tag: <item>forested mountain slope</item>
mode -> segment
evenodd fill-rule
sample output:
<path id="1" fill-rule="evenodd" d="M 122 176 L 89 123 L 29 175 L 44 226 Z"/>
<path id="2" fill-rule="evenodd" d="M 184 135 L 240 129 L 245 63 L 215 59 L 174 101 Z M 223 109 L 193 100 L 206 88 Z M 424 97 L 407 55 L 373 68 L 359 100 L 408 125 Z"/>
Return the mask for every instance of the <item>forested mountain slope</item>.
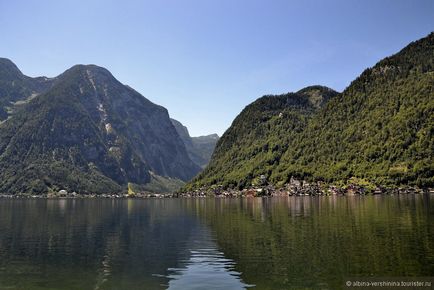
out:
<path id="1" fill-rule="evenodd" d="M 106 69 L 92 65 L 76 65 L 59 76 L 39 94 L 16 108 L 0 126 L 0 193 L 42 193 L 64 189 L 81 193 L 107 193 L 127 190 L 128 183 L 143 185 L 151 182 L 151 174 L 187 181 L 201 169 L 191 161 L 181 140 L 171 122 L 166 109 L 151 102 L 129 87 L 120 83 Z M 27 77 L 22 77 L 18 74 L 10 79 L 2 78 L 3 83 L 22 83 L 21 91 L 25 96 L 34 91 L 32 78 L 29 86 Z M 13 94 L 3 94 L 0 99 L 12 99 Z"/>
<path id="2" fill-rule="evenodd" d="M 385 186 L 408 185 L 416 185 L 425 187 L 434 185 L 434 47 L 434 32 L 426 37 L 410 44 L 398 53 L 382 60 L 373 67 L 366 70 L 340 94 L 322 88 L 313 92 L 311 87 L 296 93 L 279 96 L 264 96 L 245 108 L 219 141 L 209 166 L 185 188 L 191 189 L 203 186 L 221 185 L 225 187 L 240 188 L 249 187 L 261 174 L 274 185 L 284 185 L 292 176 L 307 180 L 323 181 L 331 183 L 345 183 L 351 179 Z M 310 92 L 310 97 L 303 97 L 303 92 Z M 316 98 L 322 101 L 316 104 L 311 100 Z"/>

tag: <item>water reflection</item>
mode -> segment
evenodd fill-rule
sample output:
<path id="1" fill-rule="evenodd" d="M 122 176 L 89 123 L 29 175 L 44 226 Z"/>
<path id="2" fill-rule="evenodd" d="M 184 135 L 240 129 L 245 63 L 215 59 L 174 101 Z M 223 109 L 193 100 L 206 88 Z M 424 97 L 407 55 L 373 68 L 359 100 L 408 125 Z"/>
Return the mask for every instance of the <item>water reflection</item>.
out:
<path id="1" fill-rule="evenodd" d="M 209 231 L 191 210 L 193 201 L 177 200 L 110 200 L 106 199 L 84 200 L 19 200 L 1 199 L 0 204 L 0 289 L 168 289 L 180 289 L 181 285 L 188 283 L 190 288 L 199 287 L 208 281 L 208 289 L 212 289 L 211 285 L 225 285 L 232 289 L 243 289 L 245 285 L 241 281 L 238 274 L 233 270 L 233 261 L 225 259 L 223 253 L 219 251 Z"/>
<path id="2" fill-rule="evenodd" d="M 434 208 L 430 195 L 402 195 L 398 196 L 310 197 L 219 199 L 112 200 L 108 199 L 82 200 L 20 200 L 0 199 L 0 289 L 215 289 L 243 289 L 251 287 L 257 289 L 342 289 L 345 277 L 364 276 L 432 276 L 434 272 Z"/>
<path id="3" fill-rule="evenodd" d="M 221 199 L 203 201 L 196 209 L 202 219 L 207 221 L 217 239 L 217 243 L 227 257 L 237 262 L 234 269 L 241 273 L 241 278 L 247 283 L 255 284 L 258 289 L 342 289 L 346 277 L 379 277 L 432 276 L 434 272 L 434 228 L 432 222 L 434 218 L 434 208 L 429 195 L 401 195 L 397 196 L 308 197 Z"/>
<path id="4" fill-rule="evenodd" d="M 205 226 L 201 224 L 195 230 L 188 243 L 190 250 L 188 259 L 181 261 L 179 268 L 169 268 L 169 275 L 167 276 L 170 280 L 168 289 L 173 290 L 195 289 L 199 290 L 206 289 L 222 289 L 235 290 L 244 289 L 252 286 L 242 282 L 240 278 L 240 273 L 236 272 L 234 268 L 235 264 L 233 260 L 225 258 L 224 253 L 218 250 L 217 246 L 211 235 L 210 231 Z"/>

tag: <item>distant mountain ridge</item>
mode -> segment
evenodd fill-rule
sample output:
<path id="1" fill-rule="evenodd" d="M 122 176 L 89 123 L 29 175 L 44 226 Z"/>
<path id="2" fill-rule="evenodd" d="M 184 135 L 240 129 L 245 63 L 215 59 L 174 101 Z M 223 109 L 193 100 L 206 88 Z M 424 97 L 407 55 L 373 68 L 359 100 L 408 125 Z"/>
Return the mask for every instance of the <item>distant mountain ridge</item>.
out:
<path id="1" fill-rule="evenodd" d="M 186 190 L 204 187 L 219 186 L 242 189 L 257 183 L 260 176 L 268 182 L 278 186 L 283 186 L 293 177 L 310 181 L 319 181 L 344 185 L 348 182 L 359 183 L 369 186 L 397 186 L 406 185 L 426 187 L 434 187 L 434 32 L 426 37 L 411 43 L 395 55 L 385 58 L 373 67 L 366 70 L 340 94 L 323 87 L 309 87 L 294 93 L 277 96 L 264 96 L 246 107 L 237 117 L 218 142 L 213 156 L 207 168 L 185 187 Z"/>
<path id="2" fill-rule="evenodd" d="M 21 74 L 13 63 L 1 58 L 0 65 L 0 98 L 3 117 L 0 126 L 0 193 L 19 193 L 23 192 L 36 194 L 64 189 L 81 193 L 111 193 L 126 190 L 130 183 L 138 186 L 148 184 L 154 175 L 184 181 L 189 180 L 200 171 L 200 167 L 191 161 L 183 143 L 171 122 L 166 109 L 151 102 L 131 88 L 120 83 L 106 69 L 93 65 L 76 65 L 54 79 L 30 78 Z"/>
<path id="3" fill-rule="evenodd" d="M 55 80 L 44 77 L 33 78 L 23 75 L 16 65 L 8 59 L 4 58 L 0 58 L 0 122 L 5 120 L 12 112 L 14 108 L 13 104 L 19 102 L 24 102 L 47 90 L 51 87 Z"/>
<path id="4" fill-rule="evenodd" d="M 202 168 L 205 168 L 208 163 L 209 163 L 211 156 L 214 151 L 216 144 L 220 137 L 216 134 L 212 134 L 204 136 L 191 137 L 186 126 L 174 119 L 171 119 L 172 123 L 183 141 L 185 145 L 190 158 L 195 163 Z"/>

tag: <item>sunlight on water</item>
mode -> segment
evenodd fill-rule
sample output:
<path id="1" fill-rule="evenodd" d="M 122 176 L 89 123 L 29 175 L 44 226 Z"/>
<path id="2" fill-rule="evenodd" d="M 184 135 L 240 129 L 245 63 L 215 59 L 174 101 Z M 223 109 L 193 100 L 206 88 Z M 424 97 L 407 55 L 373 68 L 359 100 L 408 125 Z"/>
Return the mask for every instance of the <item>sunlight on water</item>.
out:
<path id="1" fill-rule="evenodd" d="M 234 268 L 236 263 L 233 260 L 225 258 L 224 253 L 218 250 L 215 242 L 212 238 L 209 230 L 203 227 L 196 231 L 189 243 L 190 249 L 190 257 L 186 260 L 181 261 L 181 266 L 177 268 L 168 268 L 170 274 L 167 276 L 170 280 L 168 289 L 172 290 L 193 289 L 225 289 L 232 290 L 244 289 L 254 285 L 248 285 L 242 282 L 240 275 Z"/>

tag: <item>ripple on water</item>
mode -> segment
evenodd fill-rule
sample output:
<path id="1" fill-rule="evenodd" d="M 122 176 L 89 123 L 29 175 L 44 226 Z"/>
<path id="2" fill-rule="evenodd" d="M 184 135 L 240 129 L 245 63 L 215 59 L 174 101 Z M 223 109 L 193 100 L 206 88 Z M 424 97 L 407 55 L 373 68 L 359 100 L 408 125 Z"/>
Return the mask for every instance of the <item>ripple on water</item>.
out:
<path id="1" fill-rule="evenodd" d="M 207 228 L 199 226 L 199 229 L 195 231 L 190 242 L 185 246 L 189 247 L 188 252 L 188 258 L 182 260 L 179 267 L 167 269 L 168 274 L 164 276 L 169 279 L 168 290 L 187 289 L 227 289 L 232 290 L 244 289 L 254 287 L 254 285 L 250 285 L 243 282 L 240 276 L 242 274 L 235 270 L 236 262 L 233 260 L 225 257 L 223 252 L 219 250 L 216 243 L 212 237 L 210 232 Z"/>

